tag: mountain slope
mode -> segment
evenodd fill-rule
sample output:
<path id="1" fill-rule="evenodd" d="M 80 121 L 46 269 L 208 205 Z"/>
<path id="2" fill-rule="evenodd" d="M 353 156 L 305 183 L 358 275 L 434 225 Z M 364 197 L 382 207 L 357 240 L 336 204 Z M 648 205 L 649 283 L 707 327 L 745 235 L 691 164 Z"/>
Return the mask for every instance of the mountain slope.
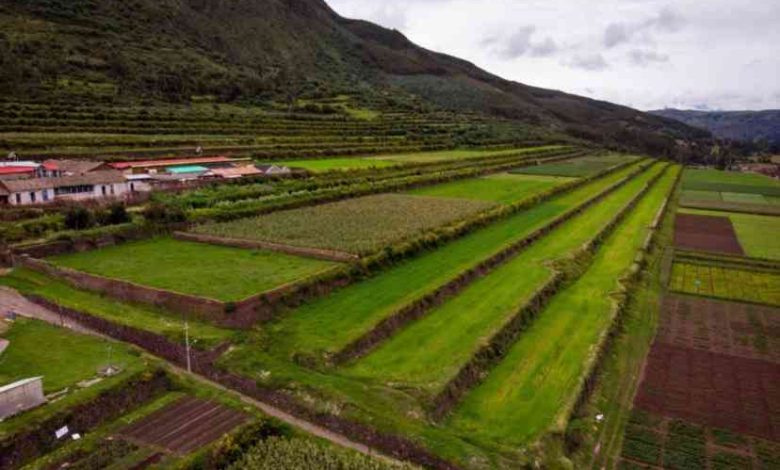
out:
<path id="1" fill-rule="evenodd" d="M 780 148 L 780 110 L 750 111 L 734 111 L 730 112 L 718 111 L 707 112 L 703 111 L 694 111 L 671 109 L 664 109 L 650 112 L 656 115 L 680 121 L 691 126 L 707 130 L 713 133 L 716 137 L 747 142 L 765 141 L 768 145 Z"/>
<path id="2" fill-rule="evenodd" d="M 425 102 L 448 109 L 474 111 L 516 120 L 605 144 L 643 149 L 655 153 L 672 153 L 676 139 L 707 139 L 708 133 L 665 118 L 642 113 L 629 108 L 554 91 L 535 88 L 496 77 L 463 60 L 419 48 L 400 33 L 367 22 L 339 17 L 323 0 L 0 0 L 0 85 L 14 94 L 37 96 L 64 92 L 125 97 L 185 101 L 196 95 L 215 95 L 221 100 L 262 100 L 349 94 L 378 107 L 416 95 Z"/>

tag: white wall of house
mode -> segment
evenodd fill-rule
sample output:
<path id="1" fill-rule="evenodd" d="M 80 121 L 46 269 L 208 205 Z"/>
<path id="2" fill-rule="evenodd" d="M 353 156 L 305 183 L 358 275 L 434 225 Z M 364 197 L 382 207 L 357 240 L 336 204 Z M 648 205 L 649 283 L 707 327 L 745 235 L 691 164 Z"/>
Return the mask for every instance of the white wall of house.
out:
<path id="1" fill-rule="evenodd" d="M 38 190 L 24 191 L 10 194 L 8 201 L 10 205 L 20 205 L 43 204 L 53 202 L 54 198 L 54 189 L 44 189 Z"/>
<path id="2" fill-rule="evenodd" d="M 12 193 L 9 197 L 8 201 L 10 205 L 21 205 L 44 204 L 56 201 L 76 201 L 109 198 L 124 198 L 129 192 L 129 185 L 126 181 L 121 183 L 113 183 L 99 184 L 92 186 L 91 190 L 81 192 L 63 193 L 54 189 L 50 189 Z"/>

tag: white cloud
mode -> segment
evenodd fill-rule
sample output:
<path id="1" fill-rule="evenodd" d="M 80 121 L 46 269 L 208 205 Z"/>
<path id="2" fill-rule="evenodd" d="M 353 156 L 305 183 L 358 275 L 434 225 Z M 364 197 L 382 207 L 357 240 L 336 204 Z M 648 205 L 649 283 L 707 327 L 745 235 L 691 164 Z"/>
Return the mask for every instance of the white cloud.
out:
<path id="1" fill-rule="evenodd" d="M 714 109 L 741 109 L 780 108 L 780 55 L 776 52 L 780 39 L 780 2 L 767 0 L 591 0 L 392 0 L 325 0 L 338 12 L 346 16 L 366 19 L 399 29 L 413 41 L 427 48 L 467 59 L 495 74 L 527 84 L 582 94 L 643 109 L 704 106 Z"/>

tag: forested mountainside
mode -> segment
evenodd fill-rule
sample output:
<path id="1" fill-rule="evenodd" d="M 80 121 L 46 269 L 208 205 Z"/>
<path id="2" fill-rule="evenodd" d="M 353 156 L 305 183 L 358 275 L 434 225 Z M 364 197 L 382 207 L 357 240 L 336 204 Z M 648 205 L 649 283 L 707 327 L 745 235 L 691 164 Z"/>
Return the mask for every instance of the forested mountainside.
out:
<path id="1" fill-rule="evenodd" d="M 689 125 L 712 132 L 715 137 L 753 143 L 757 146 L 771 149 L 780 150 L 780 110 L 748 111 L 700 111 L 669 109 L 652 111 L 652 114 L 680 121 Z"/>
<path id="2" fill-rule="evenodd" d="M 660 154 L 672 154 L 681 140 L 708 139 L 709 133 L 674 121 L 621 106 L 555 91 L 527 86 L 492 75 L 468 62 L 416 46 L 400 33 L 364 21 L 341 18 L 322 0 L 1 0 L 0 7 L 0 84 L 6 96 L 28 96 L 32 99 L 61 99 L 62 95 L 113 100 L 153 100 L 185 102 L 199 96 L 209 96 L 218 101 L 236 101 L 259 104 L 273 100 L 290 101 L 347 95 L 362 106 L 383 110 L 413 109 L 418 112 L 434 109 L 478 112 L 609 145 L 620 145 Z"/>

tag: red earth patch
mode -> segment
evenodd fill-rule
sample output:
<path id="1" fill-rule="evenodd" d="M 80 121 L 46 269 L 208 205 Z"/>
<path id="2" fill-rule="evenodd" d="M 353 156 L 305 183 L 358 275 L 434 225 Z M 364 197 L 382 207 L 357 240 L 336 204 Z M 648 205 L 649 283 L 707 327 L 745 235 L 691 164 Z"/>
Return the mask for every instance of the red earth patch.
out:
<path id="1" fill-rule="evenodd" d="M 182 455 L 186 454 L 214 441 L 235 428 L 247 421 L 248 416 L 241 412 L 217 403 L 206 401 L 191 397 L 185 397 L 155 412 L 120 431 L 119 435 L 131 441 L 154 446 Z"/>
<path id="2" fill-rule="evenodd" d="M 718 217 L 687 214 L 677 214 L 675 221 L 674 243 L 677 248 L 696 251 L 703 251 L 719 253 L 741 255 L 745 254 L 739 242 L 731 220 L 726 217 Z"/>
<path id="3" fill-rule="evenodd" d="M 764 361 L 675 346 L 655 341 L 648 358 L 644 378 L 635 401 L 636 407 L 649 412 L 773 440 L 780 440 L 780 365 Z"/>

